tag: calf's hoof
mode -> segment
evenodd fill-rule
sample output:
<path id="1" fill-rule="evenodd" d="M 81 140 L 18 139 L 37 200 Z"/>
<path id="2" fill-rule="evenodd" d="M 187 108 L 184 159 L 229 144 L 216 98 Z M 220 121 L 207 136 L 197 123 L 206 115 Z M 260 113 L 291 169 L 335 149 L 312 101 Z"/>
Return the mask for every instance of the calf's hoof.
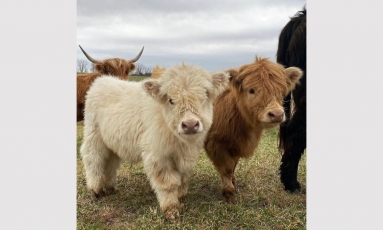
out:
<path id="1" fill-rule="evenodd" d="M 111 188 L 106 188 L 105 191 L 105 195 L 111 195 L 116 193 L 117 191 L 118 190 L 114 187 L 109 187 Z"/>
<path id="2" fill-rule="evenodd" d="M 92 191 L 95 197 L 98 199 L 102 198 L 115 193 L 117 192 L 117 189 L 113 187 L 108 188 L 103 190 L 99 190 L 101 191 L 95 192 L 93 189 Z"/>
<path id="3" fill-rule="evenodd" d="M 180 205 L 174 205 L 163 209 L 163 212 L 166 219 L 170 221 L 175 221 L 180 220 L 180 214 L 182 210 L 184 205 L 182 204 L 178 204 Z"/>
<path id="4" fill-rule="evenodd" d="M 92 191 L 96 199 L 100 199 L 106 196 L 107 194 L 103 191 L 102 190 L 98 192 Z"/>
<path id="5" fill-rule="evenodd" d="M 235 196 L 233 192 L 223 191 L 222 194 L 226 202 L 232 204 L 236 204 L 237 202 L 236 196 Z"/>

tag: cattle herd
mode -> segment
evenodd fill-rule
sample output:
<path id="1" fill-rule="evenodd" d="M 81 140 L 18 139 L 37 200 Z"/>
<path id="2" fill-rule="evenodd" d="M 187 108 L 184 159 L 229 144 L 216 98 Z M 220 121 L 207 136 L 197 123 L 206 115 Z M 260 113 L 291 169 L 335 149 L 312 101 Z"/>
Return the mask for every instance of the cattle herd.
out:
<path id="1" fill-rule="evenodd" d="M 133 164 L 142 160 L 145 172 L 155 193 L 161 209 L 166 219 L 173 220 L 179 219 L 183 205 L 180 201 L 188 192 L 188 182 L 192 175 L 199 153 L 204 150 L 214 166 L 221 179 L 221 191 L 225 200 L 230 203 L 236 203 L 235 190 L 235 169 L 240 158 L 248 158 L 254 155 L 264 130 L 279 126 L 279 149 L 282 156 L 280 170 L 281 181 L 286 191 L 296 191 L 302 189 L 297 179 L 298 163 L 306 147 L 306 8 L 302 9 L 286 25 L 280 33 L 277 54 L 277 62 L 256 56 L 254 61 L 235 68 L 212 72 L 206 71 L 202 68 L 184 63 L 167 68 L 155 66 L 151 77 L 140 82 L 128 81 L 129 73 L 135 69 L 135 62 L 141 57 L 144 47 L 135 58 L 128 60 L 116 58 L 99 61 L 92 58 L 80 47 L 85 56 L 95 64 L 95 73 L 77 74 L 77 121 L 84 121 L 84 136 L 80 151 L 85 170 L 87 186 L 97 198 L 111 194 L 116 190 L 117 171 L 123 159 Z"/>

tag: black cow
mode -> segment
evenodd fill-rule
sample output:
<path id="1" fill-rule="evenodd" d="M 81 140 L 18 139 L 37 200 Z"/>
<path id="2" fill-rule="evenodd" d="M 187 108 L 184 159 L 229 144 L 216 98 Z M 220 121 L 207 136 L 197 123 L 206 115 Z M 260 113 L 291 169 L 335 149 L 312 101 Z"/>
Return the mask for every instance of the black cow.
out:
<path id="1" fill-rule="evenodd" d="M 280 125 L 278 145 L 279 150 L 282 155 L 280 170 L 281 181 L 285 188 L 285 190 L 293 192 L 301 189 L 301 185 L 297 180 L 298 165 L 302 155 L 306 147 L 306 61 L 306 7 L 303 7 L 303 10 L 296 13 L 285 26 L 280 33 L 277 54 L 277 62 L 287 67 L 294 66 L 301 68 L 303 72 L 303 76 L 300 80 L 300 84 L 297 84 L 295 88 L 284 100 L 284 105 L 286 117 L 286 121 Z M 293 106 L 291 109 L 291 101 L 293 101 Z"/>

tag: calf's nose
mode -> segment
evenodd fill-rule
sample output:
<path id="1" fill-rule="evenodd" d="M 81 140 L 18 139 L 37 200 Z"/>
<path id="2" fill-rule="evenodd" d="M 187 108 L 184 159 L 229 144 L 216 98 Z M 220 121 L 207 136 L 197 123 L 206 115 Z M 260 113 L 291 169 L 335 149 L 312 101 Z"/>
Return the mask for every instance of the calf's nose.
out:
<path id="1" fill-rule="evenodd" d="M 197 133 L 197 131 L 200 125 L 198 120 L 187 120 L 182 122 L 182 128 L 185 132 L 185 134 L 193 134 Z"/>
<path id="2" fill-rule="evenodd" d="M 268 112 L 268 117 L 270 118 L 271 122 L 282 122 L 284 117 L 284 111 L 282 110 L 273 110 Z"/>

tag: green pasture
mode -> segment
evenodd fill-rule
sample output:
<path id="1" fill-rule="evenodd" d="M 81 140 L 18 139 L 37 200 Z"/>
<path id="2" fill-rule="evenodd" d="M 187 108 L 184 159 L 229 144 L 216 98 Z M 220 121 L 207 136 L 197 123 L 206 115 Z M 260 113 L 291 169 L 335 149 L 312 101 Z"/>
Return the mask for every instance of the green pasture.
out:
<path id="1" fill-rule="evenodd" d="M 129 76 L 129 80 L 132 81 L 139 81 L 150 78 L 150 76 Z"/>
<path id="2" fill-rule="evenodd" d="M 238 186 L 238 204 L 227 204 L 220 195 L 220 181 L 217 173 L 205 153 L 201 152 L 189 185 L 189 192 L 184 201 L 185 207 L 179 222 L 170 222 L 164 219 L 155 195 L 143 170 L 142 163 L 135 165 L 131 165 L 127 162 L 123 163 L 118 173 L 117 193 L 98 200 L 86 189 L 85 175 L 79 151 L 82 140 L 83 125 L 78 122 L 77 127 L 77 229 L 195 229 L 220 229 L 224 230 L 239 229 L 254 229 L 258 230 L 269 229 L 306 229 L 306 196 L 305 192 L 291 194 L 284 191 L 279 179 L 278 170 L 281 157 L 277 150 L 277 135 L 278 129 L 274 128 L 265 132 L 254 156 L 247 160 L 241 159 L 235 172 Z M 306 188 L 306 154 L 300 162 L 298 178 L 304 188 Z M 131 80 L 138 80 L 138 78 L 131 78 Z"/>

